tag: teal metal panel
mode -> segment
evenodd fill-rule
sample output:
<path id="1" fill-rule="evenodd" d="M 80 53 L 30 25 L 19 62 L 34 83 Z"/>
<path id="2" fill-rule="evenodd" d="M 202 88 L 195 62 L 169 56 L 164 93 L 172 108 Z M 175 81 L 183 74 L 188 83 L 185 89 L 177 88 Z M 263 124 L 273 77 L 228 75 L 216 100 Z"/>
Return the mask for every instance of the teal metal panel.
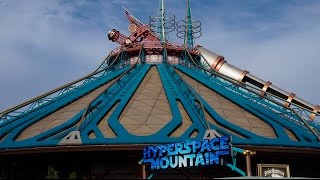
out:
<path id="1" fill-rule="evenodd" d="M 163 62 L 159 64 L 145 64 L 145 56 L 146 52 L 142 49 L 140 55 L 141 62 L 132 66 L 127 64 L 129 56 L 124 53 L 120 55 L 117 64 L 120 68 L 110 71 L 100 78 L 89 81 L 82 87 L 69 92 L 70 93 L 57 99 L 35 110 L 27 115 L 24 115 L 9 122 L 0 125 L 0 135 L 3 139 L 0 143 L 0 149 L 56 146 L 70 131 L 80 130 L 82 145 L 143 144 L 158 144 L 184 141 L 189 140 L 202 139 L 207 129 L 215 129 L 223 135 L 232 137 L 234 145 L 288 146 L 293 147 L 300 147 L 319 148 L 320 144 L 316 137 L 306 128 L 302 125 L 289 120 L 265 107 L 270 107 L 275 105 L 271 103 L 265 102 L 258 105 L 249 99 L 254 98 L 252 94 L 236 88 L 235 84 L 221 80 L 215 76 L 199 69 L 191 68 L 187 58 L 182 55 L 180 59 L 180 65 L 172 66 L 167 61 L 166 49 L 163 52 Z M 138 136 L 130 133 L 120 124 L 119 119 L 121 114 L 144 78 L 153 65 L 157 68 L 172 114 L 172 119 L 157 132 L 151 135 L 145 136 Z M 253 133 L 229 122 L 218 114 L 195 90 L 176 73 L 175 68 L 179 70 L 242 108 L 258 117 L 273 128 L 277 136 L 276 138 L 267 138 Z M 25 129 L 55 111 L 65 106 L 112 79 L 116 79 L 113 84 L 99 95 L 89 104 L 87 108 L 80 111 L 74 116 L 61 125 L 46 131 L 26 140 L 16 141 L 16 137 Z M 192 122 L 189 128 L 179 137 L 169 137 L 173 132 L 178 129 L 182 122 L 182 117 L 178 105 L 178 101 L 183 106 Z M 107 121 L 112 130 L 117 136 L 113 138 L 106 138 L 102 133 L 98 127 L 99 122 L 114 106 L 114 110 Z M 205 111 L 223 127 L 235 133 L 233 134 L 209 122 L 204 115 Z M 289 138 L 284 129 L 290 129 L 299 141 L 294 141 Z M 199 133 L 194 139 L 189 136 L 195 131 Z M 95 134 L 95 138 L 89 138 L 90 132 Z M 235 135 L 239 133 L 242 137 Z"/>

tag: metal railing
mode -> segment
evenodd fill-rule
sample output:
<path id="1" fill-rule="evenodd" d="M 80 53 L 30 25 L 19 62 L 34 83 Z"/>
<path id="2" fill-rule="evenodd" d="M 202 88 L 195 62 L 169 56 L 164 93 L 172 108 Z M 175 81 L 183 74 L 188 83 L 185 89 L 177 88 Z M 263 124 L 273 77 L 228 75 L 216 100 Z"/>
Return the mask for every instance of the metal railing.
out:
<path id="1" fill-rule="evenodd" d="M 164 47 L 163 61 L 164 65 L 166 68 L 171 77 L 175 82 L 177 86 L 181 91 L 183 95 L 187 100 L 190 105 L 192 106 L 195 111 L 196 116 L 197 115 L 205 129 L 210 129 L 209 122 L 206 120 L 204 112 L 205 112 L 203 105 L 200 99 L 195 91 L 185 81 L 177 74 L 172 66 L 167 60 L 167 52 L 165 48 Z"/>
<path id="2" fill-rule="evenodd" d="M 109 88 L 102 92 L 95 98 L 89 102 L 80 120 L 80 123 L 77 129 L 80 130 L 82 129 L 88 124 L 89 120 L 87 120 L 89 116 L 98 106 L 107 102 L 113 98 L 128 82 L 135 73 L 136 72 L 142 67 L 142 65 L 137 68 L 136 67 L 139 63 L 139 61 L 144 63 L 145 53 L 143 53 L 143 46 L 142 45 L 138 56 L 138 57 L 136 61 L 129 69 L 124 72 L 118 77 L 116 79 L 109 87 Z M 113 88 L 111 92 L 111 90 L 112 86 Z M 143 58 L 140 57 L 143 56 Z"/>
<path id="3" fill-rule="evenodd" d="M 287 119 L 289 119 L 295 122 L 300 125 L 305 127 L 320 140 L 319 134 L 319 125 L 315 122 L 313 120 L 311 125 L 305 121 L 305 119 L 301 117 L 297 111 L 290 107 L 286 107 L 281 103 L 279 102 L 279 98 L 273 95 L 273 98 L 266 96 L 260 96 L 261 90 L 255 87 L 251 87 L 251 86 L 243 83 L 239 83 L 239 82 L 233 79 L 219 73 L 215 71 L 211 71 L 204 68 L 197 64 L 193 58 L 186 49 L 187 57 L 183 58 L 191 61 L 187 62 L 180 63 L 191 68 L 197 69 L 197 73 L 201 71 L 209 77 L 211 81 L 223 87 L 229 91 L 236 94 L 240 95 L 253 102 L 265 108 L 267 108 L 277 115 L 281 115 Z M 267 93 L 269 96 L 273 94 Z M 318 130 L 317 134 L 314 130 Z M 277 98 L 277 100 L 274 99 Z"/>
<path id="4" fill-rule="evenodd" d="M 103 68 L 99 68 L 93 72 L 83 77 L 52 90 L 46 93 L 31 99 L 21 104 L 8 109 L 0 113 L 0 125 L 4 125 L 13 120 L 33 112 L 42 107 L 52 102 L 56 101 L 65 96 L 78 89 L 80 89 L 91 81 L 99 79 L 116 70 L 122 68 L 120 63 L 115 64 L 119 56 L 115 57 L 110 63 L 111 51 L 108 56 L 104 58 L 103 62 L 109 61 L 109 64 Z"/>

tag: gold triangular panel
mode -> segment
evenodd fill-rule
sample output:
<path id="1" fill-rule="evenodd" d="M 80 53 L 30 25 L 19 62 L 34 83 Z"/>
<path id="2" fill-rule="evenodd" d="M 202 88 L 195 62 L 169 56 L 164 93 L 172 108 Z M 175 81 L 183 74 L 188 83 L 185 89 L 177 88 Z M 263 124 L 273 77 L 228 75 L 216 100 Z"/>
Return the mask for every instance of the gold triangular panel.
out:
<path id="1" fill-rule="evenodd" d="M 139 91 L 135 92 L 132 99 L 133 103 L 129 105 L 127 104 L 124 111 L 120 116 L 119 121 L 127 131 L 135 135 L 144 136 L 152 135 L 157 132 L 169 122 L 172 118 L 172 114 L 170 108 L 169 103 L 164 92 L 159 73 L 158 72 L 156 66 L 152 66 L 140 84 L 138 88 Z M 134 127 L 131 125 L 137 125 L 136 121 L 140 123 L 140 127 Z"/>
<path id="2" fill-rule="evenodd" d="M 181 125 L 173 132 L 170 135 L 170 137 L 179 137 L 191 126 L 192 122 L 184 107 L 183 106 L 180 101 L 177 101 L 177 103 L 179 108 L 180 114 L 181 112 L 182 121 Z"/>
<path id="3" fill-rule="evenodd" d="M 216 126 L 220 128 L 225 131 L 226 131 L 231 134 L 238 136 L 242 138 L 244 138 L 243 136 L 237 133 L 232 131 L 227 128 L 224 127 L 219 124 L 206 112 L 205 113 L 205 118 L 210 122 Z"/>
<path id="4" fill-rule="evenodd" d="M 108 138 L 112 138 L 117 137 L 116 135 L 109 125 L 108 122 L 109 117 L 111 116 L 115 109 L 118 105 L 118 103 L 116 103 L 102 119 L 98 124 L 98 127 L 101 132 L 102 133 L 104 137 Z"/>
<path id="5" fill-rule="evenodd" d="M 153 134 L 157 131 L 155 130 L 154 130 L 149 127 L 144 125 L 145 126 L 141 126 L 130 133 L 140 136 L 146 136 L 152 134 Z"/>
<path id="6" fill-rule="evenodd" d="M 268 138 L 277 138 L 273 128 L 262 120 L 235 104 L 224 97 L 203 85 L 202 84 L 179 71 L 176 72 L 195 89 L 200 89 L 200 94 L 206 102 L 208 102 L 215 111 L 222 117 L 228 121 L 240 127 L 258 135 L 267 137 Z M 262 131 L 256 130 L 257 125 Z"/>
<path id="7" fill-rule="evenodd" d="M 167 124 L 167 122 L 162 120 L 162 119 L 152 116 L 149 116 L 147 122 L 145 123 L 149 126 L 150 125 L 163 125 Z"/>
<path id="8" fill-rule="evenodd" d="M 285 128 L 285 131 L 290 139 L 294 141 L 298 141 L 297 137 L 292 133 L 292 131 Z"/>
<path id="9" fill-rule="evenodd" d="M 16 140 L 23 140 L 28 139 L 43 132 L 53 128 L 64 123 L 76 115 L 79 111 L 75 111 L 81 108 L 81 110 L 85 108 L 91 100 L 92 100 L 99 94 L 111 85 L 113 81 L 112 81 L 108 83 L 107 83 L 75 101 L 64 107 L 58 110 L 46 117 L 42 119 L 28 127 L 18 136 Z M 35 127 L 39 127 L 40 128 L 35 128 Z"/>

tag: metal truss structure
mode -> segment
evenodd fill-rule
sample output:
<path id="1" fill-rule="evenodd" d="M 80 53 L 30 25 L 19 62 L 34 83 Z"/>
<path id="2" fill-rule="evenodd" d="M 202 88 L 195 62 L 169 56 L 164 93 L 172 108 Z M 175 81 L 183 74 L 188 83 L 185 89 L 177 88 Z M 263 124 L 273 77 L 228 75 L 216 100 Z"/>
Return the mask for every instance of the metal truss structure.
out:
<path id="1" fill-rule="evenodd" d="M 214 67 L 193 44 L 194 37 L 188 37 L 183 46 L 160 38 L 152 31 L 150 25 L 144 25 L 125 9 L 130 24 L 129 29 L 131 33 L 128 37 L 114 29 L 109 32 L 109 39 L 120 44 L 118 48 L 110 52 L 97 69 L 88 75 L 0 113 L 0 151 L 29 148 L 29 149 L 42 148 L 94 146 L 156 144 L 178 142 L 203 138 L 207 130 L 214 130 L 223 135 L 232 137 L 234 152 L 245 153 L 242 149 L 235 147 L 240 145 L 251 146 L 274 146 L 300 148 L 320 148 L 320 123 L 314 119 L 320 118 L 319 108 L 307 107 L 290 100 L 290 105 L 285 105 L 289 100 L 265 90 L 269 87 L 260 88 L 244 82 L 242 78 L 238 80 L 220 72 L 215 67 L 219 65 L 221 57 Z M 163 117 L 168 117 L 161 127 L 151 133 L 141 132 L 145 135 L 133 133 L 120 120 L 137 91 L 152 68 L 158 73 L 169 111 Z M 275 133 L 275 137 L 268 137 L 231 122 L 229 118 L 220 114 L 191 82 L 191 80 L 208 89 L 207 92 L 213 92 L 233 106 L 259 120 Z M 63 109 L 85 98 L 94 92 L 94 97 L 85 102 L 85 106 L 78 107 L 70 113 Z M 246 173 L 236 168 L 236 162 L 234 158 L 232 163 L 224 162 L 228 166 L 243 175 Z M 61 110 L 61 119 L 50 119 L 51 115 Z M 107 130 L 112 136 L 106 135 L 100 127 L 100 123 L 105 123 Z M 42 122 L 47 117 L 53 125 L 45 125 L 49 128 L 43 128 Z M 33 134 L 22 135 L 28 128 Z M 190 28 L 185 33 L 189 36 L 193 36 Z M 156 109 L 155 100 L 149 108 Z M 190 124 L 186 125 L 185 119 L 190 119 Z M 172 135 L 181 130 L 180 135 Z M 188 20 L 190 26 L 191 16 Z M 138 117 L 137 112 L 132 113 Z M 30 130 L 34 127 L 35 131 Z"/>

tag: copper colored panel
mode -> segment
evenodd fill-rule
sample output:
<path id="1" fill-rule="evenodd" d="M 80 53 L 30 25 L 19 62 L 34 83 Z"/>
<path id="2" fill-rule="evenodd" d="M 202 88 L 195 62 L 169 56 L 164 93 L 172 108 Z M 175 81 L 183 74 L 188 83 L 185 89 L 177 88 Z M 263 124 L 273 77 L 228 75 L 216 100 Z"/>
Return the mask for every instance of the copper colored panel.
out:
<path id="1" fill-rule="evenodd" d="M 316 105 L 313 111 L 313 113 L 311 113 L 309 117 L 311 119 L 309 120 L 314 120 L 316 116 L 316 113 L 320 111 L 320 106 Z"/>
<path id="2" fill-rule="evenodd" d="M 244 70 L 241 74 L 238 80 L 240 82 L 242 82 L 243 79 L 246 75 L 247 74 L 250 72 L 246 70 Z"/>
<path id="3" fill-rule="evenodd" d="M 215 68 L 216 71 L 219 71 L 223 64 L 228 62 L 226 61 L 223 60 L 219 61 L 219 62 Z"/>
<path id="4" fill-rule="evenodd" d="M 287 101 L 284 105 L 285 107 L 289 107 L 291 102 L 295 95 L 296 94 L 292 93 L 288 96 Z"/>
<path id="5" fill-rule="evenodd" d="M 273 83 L 271 82 L 269 82 L 269 81 L 265 83 L 263 89 L 262 87 L 262 92 L 259 94 L 262 96 L 264 96 L 266 91 L 267 91 L 268 87 Z"/>
<path id="6" fill-rule="evenodd" d="M 132 33 L 136 31 L 137 27 L 135 24 L 130 24 L 128 28 L 128 30 Z"/>
<path id="7" fill-rule="evenodd" d="M 212 64 L 211 66 L 214 70 L 220 61 L 224 61 L 224 57 L 222 56 L 218 56 L 218 57 Z"/>

